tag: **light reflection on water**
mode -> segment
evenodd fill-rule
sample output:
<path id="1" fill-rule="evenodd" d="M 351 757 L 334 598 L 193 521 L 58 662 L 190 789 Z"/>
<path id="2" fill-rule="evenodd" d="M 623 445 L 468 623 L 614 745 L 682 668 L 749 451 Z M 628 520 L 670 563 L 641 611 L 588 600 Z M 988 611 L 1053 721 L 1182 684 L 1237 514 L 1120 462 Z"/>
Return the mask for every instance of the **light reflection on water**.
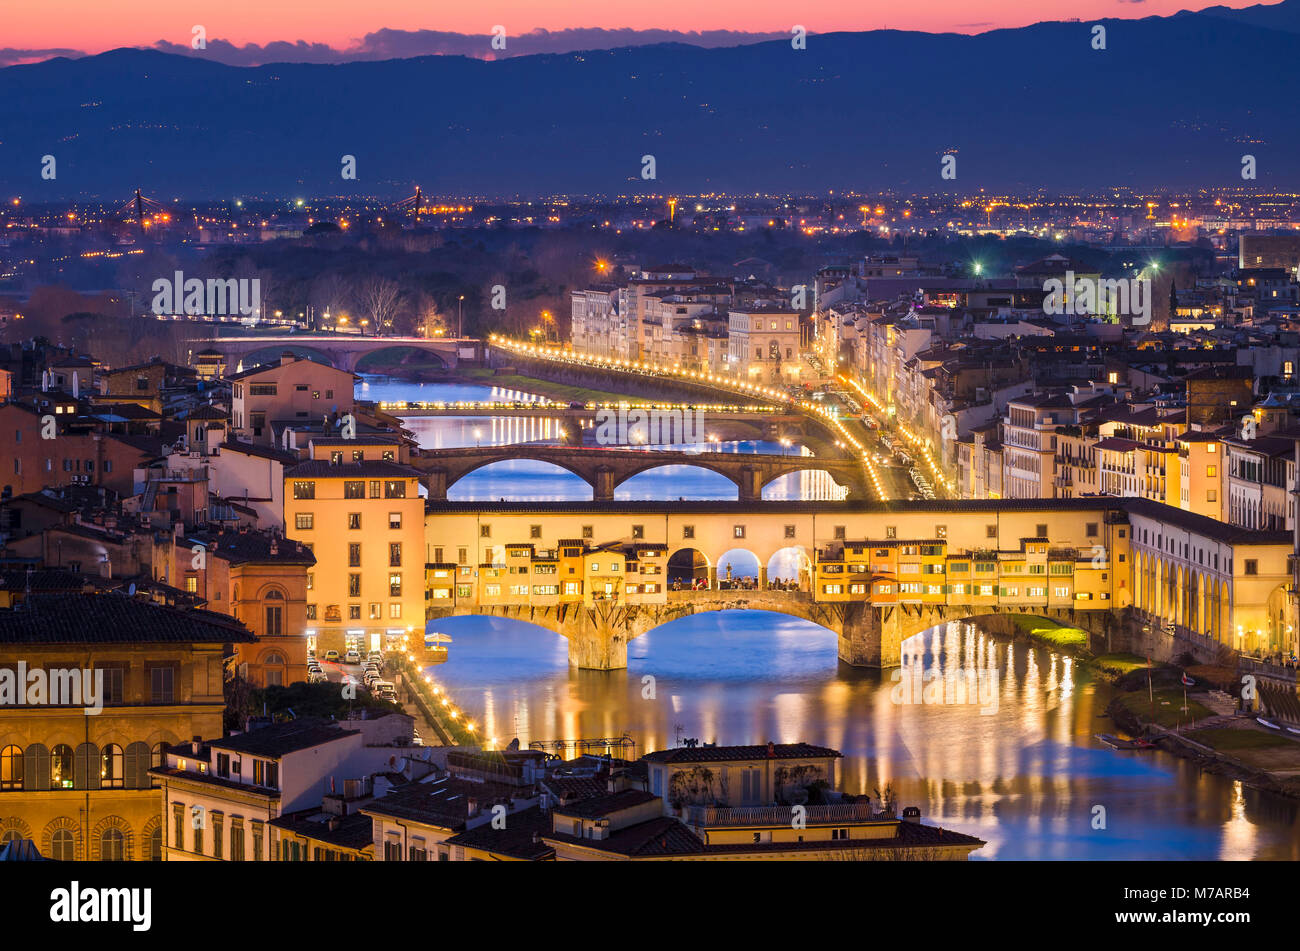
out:
<path id="1" fill-rule="evenodd" d="M 954 622 L 905 642 L 904 665 L 898 673 L 853 669 L 838 662 L 834 634 L 803 620 L 764 612 L 728 611 L 692 616 L 658 628 L 630 643 L 628 669 L 605 672 L 570 669 L 565 639 L 540 627 L 498 618 L 448 618 L 437 626 L 454 637 L 448 662 L 431 670 L 465 711 L 503 744 L 517 734 L 522 741 L 632 736 L 641 752 L 675 745 L 678 735 L 723 744 L 805 741 L 843 751 L 839 783 L 850 793 L 872 792 L 892 782 L 903 805 L 918 805 L 926 819 L 987 840 L 978 858 L 1097 858 L 1297 858 L 1297 804 L 1246 789 L 1163 753 L 1114 751 L 1094 740 L 1094 734 L 1115 729 L 1102 715 L 1111 693 L 1070 658 L 1040 647 L 995 640 L 968 623 Z M 905 690 L 905 680 L 943 685 L 945 681 L 977 684 L 965 703 L 926 702 L 935 695 Z M 1106 830 L 1092 829 L 1095 805 L 1106 808 Z M 646 675 L 654 677 L 655 699 L 642 699 Z"/>
<path id="2" fill-rule="evenodd" d="M 439 620 L 438 628 L 453 636 L 448 662 L 431 670 L 467 713 L 503 742 L 633 736 L 639 753 L 674 745 L 679 735 L 725 744 L 805 741 L 841 750 L 840 783 L 848 792 L 871 792 L 892 782 L 903 805 L 918 805 L 926 820 L 976 835 L 989 843 L 975 858 L 1094 859 L 1300 859 L 1296 803 L 1256 792 L 1164 753 L 1113 751 L 1094 740 L 1094 733 L 1115 731 L 1103 714 L 1112 690 L 1070 659 L 1044 648 L 994 640 L 968 624 L 950 624 L 906 641 L 900 677 L 840 665 L 833 633 L 803 620 L 764 612 L 730 611 L 693 616 L 662 626 L 631 642 L 627 670 L 601 672 L 570 669 L 565 639 L 540 627 L 498 618 L 464 617 Z M 514 461 L 478 471 L 452 487 L 451 498 L 590 500 L 592 489 L 577 477 L 541 463 Z M 508 420 L 413 418 L 407 423 L 426 447 L 547 439 L 546 420 Z M 734 483 L 708 470 L 684 467 L 644 473 L 621 486 L 618 498 L 736 498 Z M 371 379 L 357 389 L 360 398 L 396 400 L 516 400 L 528 395 L 484 386 L 406 383 Z M 830 476 L 805 471 L 768 486 L 764 498 L 821 498 Z M 966 703 L 925 703 L 926 672 L 932 683 L 958 678 L 975 685 Z M 736 444 L 736 451 L 782 451 L 772 443 Z M 644 699 L 642 677 L 655 677 L 655 700 Z M 1093 829 L 1096 806 L 1105 807 L 1106 829 Z M 905 677 L 915 686 L 918 671 L 923 688 L 903 695 Z"/>

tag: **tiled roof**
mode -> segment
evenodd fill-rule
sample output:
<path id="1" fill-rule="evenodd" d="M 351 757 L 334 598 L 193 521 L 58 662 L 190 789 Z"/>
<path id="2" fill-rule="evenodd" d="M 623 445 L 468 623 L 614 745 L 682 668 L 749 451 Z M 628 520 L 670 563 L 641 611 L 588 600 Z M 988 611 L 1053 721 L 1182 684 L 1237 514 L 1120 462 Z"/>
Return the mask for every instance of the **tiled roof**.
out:
<path id="1" fill-rule="evenodd" d="M 648 792 L 631 789 L 592 798 L 583 798 L 563 807 L 556 806 L 556 812 L 568 816 L 591 819 L 604 817 L 623 810 L 655 800 L 659 798 Z"/>
<path id="2" fill-rule="evenodd" d="M 491 822 L 459 833 L 446 839 L 447 844 L 483 849 L 522 860 L 537 861 L 549 859 L 555 854 L 553 848 L 541 840 L 540 836 L 550 833 L 552 827 L 551 816 L 541 811 L 540 807 L 535 806 L 509 814 L 505 828 L 495 828 Z"/>
<path id="3" fill-rule="evenodd" d="M 227 616 L 213 612 L 172 608 L 141 599 L 109 592 L 98 594 L 68 595 L 31 595 L 14 608 L 0 612 L 0 644 L 15 643 L 72 644 L 97 643 L 244 643 L 256 641 L 254 635 L 240 623 Z"/>
<path id="4" fill-rule="evenodd" d="M 208 745 L 215 749 L 252 755 L 274 757 L 317 746 L 356 734 L 345 730 L 336 723 L 322 718 L 301 718 L 283 723 L 274 724 L 223 739 L 209 741 Z"/>
<path id="5" fill-rule="evenodd" d="M 463 828 L 469 816 L 469 803 L 471 799 L 481 804 L 499 801 L 504 802 L 519 793 L 518 787 L 489 782 L 475 782 L 451 778 L 441 778 L 430 782 L 422 782 L 389 794 L 364 807 L 363 811 L 372 814 L 459 830 Z"/>
<path id="6" fill-rule="evenodd" d="M 360 850 L 373 843 L 373 821 L 370 816 L 359 813 L 355 813 L 345 816 L 335 816 L 322 812 L 317 808 L 278 817 L 269 822 L 273 826 L 325 844 L 347 849 Z M 335 828 L 330 829 L 330 820 L 338 820 Z"/>
<path id="7" fill-rule="evenodd" d="M 659 817 L 612 832 L 607 838 L 597 840 L 552 832 L 543 835 L 544 840 L 557 843 L 569 844 L 631 857 L 645 857 L 703 853 L 707 850 L 703 842 L 685 825 L 673 817 Z"/>

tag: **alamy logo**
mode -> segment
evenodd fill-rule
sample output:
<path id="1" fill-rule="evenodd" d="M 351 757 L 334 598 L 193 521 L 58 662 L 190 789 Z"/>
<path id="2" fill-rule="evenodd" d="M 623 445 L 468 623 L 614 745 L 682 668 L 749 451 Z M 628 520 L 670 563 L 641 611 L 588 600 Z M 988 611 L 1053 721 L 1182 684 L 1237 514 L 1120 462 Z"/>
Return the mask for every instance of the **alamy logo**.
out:
<path id="1" fill-rule="evenodd" d="M 919 664 L 906 669 L 895 669 L 890 677 L 894 684 L 891 693 L 891 701 L 897 705 L 939 705 L 968 704 L 980 706 L 980 715 L 995 715 L 999 706 L 998 687 L 999 679 L 998 670 L 993 667 L 975 669 L 951 667 L 942 672 L 933 668 L 923 670 Z"/>
<path id="2" fill-rule="evenodd" d="M 643 409 L 620 407 L 616 409 L 601 409 L 596 412 L 596 442 L 600 445 L 658 445 L 703 443 L 706 439 L 704 409 L 689 410 Z"/>
<path id="3" fill-rule="evenodd" d="M 36 706 L 40 705 L 82 707 L 86 716 L 98 715 L 103 710 L 103 669 L 63 668 L 34 668 L 29 670 L 26 661 L 19 661 L 16 669 L 0 668 L 0 706 Z"/>
<path id="4" fill-rule="evenodd" d="M 134 931 L 141 932 L 151 930 L 151 888 L 81 888 L 79 881 L 72 881 L 69 888 L 55 888 L 51 893 L 50 920 L 57 923 L 76 923 L 83 922 L 112 923 L 121 922 L 130 923 Z"/>
<path id="5" fill-rule="evenodd" d="M 182 271 L 176 271 L 173 278 L 159 278 L 151 286 L 155 295 L 152 304 L 153 314 L 160 316 L 183 314 L 189 316 L 252 316 L 260 312 L 260 279 L 209 279 L 205 281 L 197 278 L 185 279 Z"/>
<path id="6" fill-rule="evenodd" d="M 1067 270 L 1064 281 L 1053 277 L 1044 282 L 1043 290 L 1047 294 L 1043 306 L 1044 312 L 1050 315 L 1062 315 L 1068 313 L 1078 316 L 1114 313 L 1114 315 L 1131 317 L 1133 326 L 1147 325 L 1151 319 L 1151 281 L 1147 279 L 1110 279 L 1076 278 L 1073 270 Z"/>

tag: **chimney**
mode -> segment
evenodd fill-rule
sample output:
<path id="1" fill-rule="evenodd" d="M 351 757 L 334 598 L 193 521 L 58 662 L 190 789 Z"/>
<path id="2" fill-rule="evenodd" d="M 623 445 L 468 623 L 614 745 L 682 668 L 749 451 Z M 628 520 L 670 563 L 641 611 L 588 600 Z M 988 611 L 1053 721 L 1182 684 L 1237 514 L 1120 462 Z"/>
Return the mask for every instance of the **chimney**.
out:
<path id="1" fill-rule="evenodd" d="M 191 747 L 193 755 L 198 755 L 201 744 L 201 736 L 193 736 L 191 742 Z"/>
<path id="2" fill-rule="evenodd" d="M 775 744 L 770 740 L 767 745 L 767 758 L 775 758 L 776 756 Z"/>

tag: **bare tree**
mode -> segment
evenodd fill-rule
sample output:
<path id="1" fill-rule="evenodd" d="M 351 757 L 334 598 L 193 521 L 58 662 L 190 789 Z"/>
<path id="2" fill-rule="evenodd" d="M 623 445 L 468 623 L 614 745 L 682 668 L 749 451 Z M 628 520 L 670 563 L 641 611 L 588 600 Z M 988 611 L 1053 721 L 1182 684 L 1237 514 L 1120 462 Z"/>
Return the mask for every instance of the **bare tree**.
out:
<path id="1" fill-rule="evenodd" d="M 358 294 L 359 305 L 368 318 L 378 335 L 385 327 L 390 327 L 394 316 L 397 312 L 401 290 L 400 286 L 389 279 L 379 276 L 372 276 L 363 283 Z"/>

